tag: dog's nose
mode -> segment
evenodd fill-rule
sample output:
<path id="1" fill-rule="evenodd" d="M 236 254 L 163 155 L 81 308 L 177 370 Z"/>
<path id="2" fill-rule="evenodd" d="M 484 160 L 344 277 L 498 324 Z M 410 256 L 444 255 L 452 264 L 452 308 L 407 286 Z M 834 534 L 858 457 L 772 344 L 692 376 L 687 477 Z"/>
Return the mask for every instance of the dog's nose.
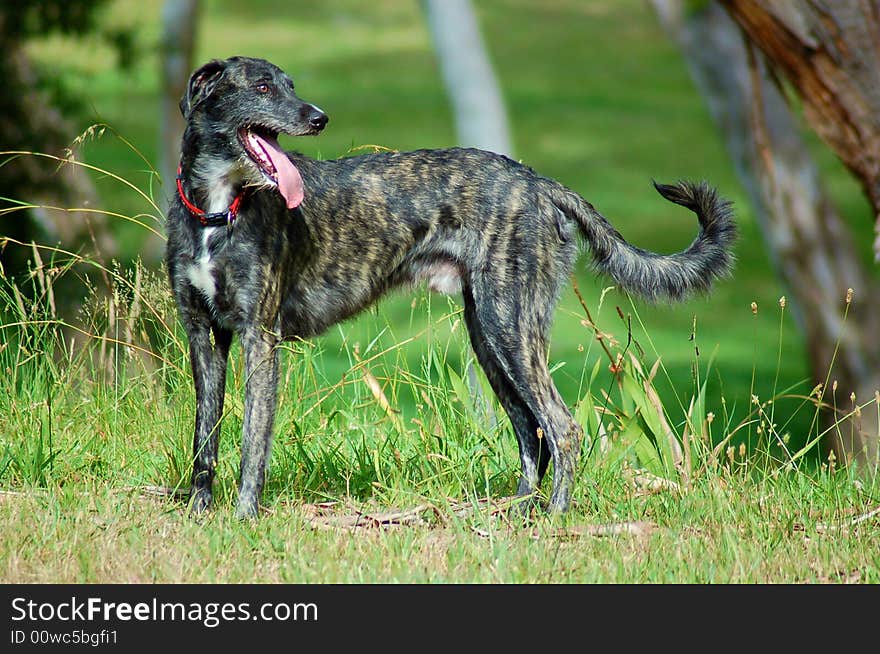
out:
<path id="1" fill-rule="evenodd" d="M 308 121 L 311 127 L 319 131 L 324 129 L 330 118 L 324 113 L 313 106 L 308 118 Z"/>

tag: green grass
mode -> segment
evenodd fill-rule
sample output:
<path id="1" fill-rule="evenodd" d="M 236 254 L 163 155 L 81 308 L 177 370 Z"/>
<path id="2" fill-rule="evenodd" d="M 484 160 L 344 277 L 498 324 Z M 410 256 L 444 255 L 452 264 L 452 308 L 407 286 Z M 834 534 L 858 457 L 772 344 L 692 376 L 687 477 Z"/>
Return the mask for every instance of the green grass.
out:
<path id="1" fill-rule="evenodd" d="M 158 262 L 134 263 L 155 237 L 136 223 L 114 218 L 123 246 L 122 263 L 98 272 L 81 314 L 61 327 L 47 300 L 58 277 L 74 278 L 90 263 L 46 248 L 32 278 L 34 305 L 0 279 L 0 567 L 2 581 L 284 581 L 877 582 L 880 488 L 824 460 L 799 333 L 777 301 L 784 291 L 775 280 L 752 217 L 717 136 L 677 54 L 641 2 L 487 0 L 476 3 L 508 103 L 518 158 L 584 194 L 636 244 L 662 251 L 681 249 L 694 235 L 693 217 L 658 198 L 649 178 L 707 177 L 736 202 L 741 229 L 736 276 L 705 297 L 672 308 L 635 305 L 579 266 L 574 278 L 599 329 L 616 337 L 611 356 L 626 349 L 623 370 L 615 376 L 572 287 L 563 294 L 554 327 L 551 357 L 556 383 L 591 437 L 583 452 L 574 510 L 566 518 L 513 525 L 495 505 L 514 490 L 518 466 L 515 440 L 497 403 L 477 404 L 463 379 L 470 356 L 457 303 L 422 292 L 397 295 L 314 341 L 284 346 L 281 397 L 264 515 L 256 525 L 232 519 L 243 399 L 240 353 L 233 349 L 213 513 L 201 524 L 186 518 L 184 501 L 154 495 L 152 487 L 184 489 L 188 475 L 194 404 L 183 336 Z M 403 149 L 454 144 L 449 109 L 417 3 L 338 0 L 289 8 L 284 2 L 214 0 L 204 8 L 198 60 L 241 53 L 267 57 L 293 73 L 302 96 L 326 109 L 333 119 L 323 136 L 285 143 L 313 156 L 337 157 L 364 143 Z M 131 73 L 119 73 L 99 46 L 54 38 L 33 46 L 35 58 L 59 68 L 90 100 L 79 127 L 103 121 L 155 162 L 158 17 L 153 4 L 116 0 L 104 21 L 137 21 L 144 57 Z M 148 166 L 133 148 L 109 132 L 82 145 L 82 159 L 146 191 L 152 187 Z M 162 231 L 155 207 L 119 179 L 97 173 L 102 207 Z M 857 189 L 825 151 L 816 148 L 836 199 L 854 219 L 868 213 Z M 382 515 L 401 510 L 407 523 L 378 526 L 351 526 L 357 514 Z"/>
<path id="2" fill-rule="evenodd" d="M 314 529 L 303 512 L 280 502 L 256 524 L 238 524 L 227 510 L 218 512 L 201 524 L 186 519 L 178 508 L 140 497 L 137 493 L 97 486 L 87 498 L 60 491 L 4 499 L 0 513 L 6 536 L 3 544 L 4 582 L 207 582 L 370 583 L 374 582 L 579 583 L 827 583 L 880 581 L 877 557 L 877 529 L 857 520 L 851 509 L 864 501 L 847 476 L 835 475 L 814 480 L 794 479 L 764 483 L 719 479 L 701 485 L 684 498 L 668 496 L 635 497 L 609 475 L 600 497 L 605 502 L 599 514 L 576 512 L 572 523 L 639 521 L 640 533 L 616 536 L 593 536 L 582 530 L 541 523 L 531 529 L 509 528 L 503 520 L 483 516 L 431 518 L 424 525 L 354 531 Z"/>
<path id="3" fill-rule="evenodd" d="M 321 341 L 287 344 L 282 348 L 283 376 L 272 462 L 259 523 L 240 522 L 233 517 L 244 382 L 239 351 L 233 348 L 215 491 L 215 510 L 198 522 L 186 516 L 186 498 L 194 399 L 183 338 L 164 277 L 138 267 L 104 269 L 113 284 L 110 294 L 93 294 L 81 313 L 80 346 L 67 345 L 72 329 L 54 314 L 49 298 L 57 278 L 84 264 L 80 258 L 46 250 L 33 276 L 32 302 L 0 275 L 0 307 L 3 311 L 0 392 L 0 527 L 0 579 L 9 582 L 345 581 L 604 582 L 878 582 L 879 487 L 830 462 L 817 468 L 803 452 L 791 448 L 773 396 L 739 410 L 707 398 L 705 380 L 714 365 L 694 356 L 695 381 L 662 407 L 654 383 L 665 374 L 654 354 L 637 355 L 625 337 L 611 333 L 605 303 L 592 312 L 609 353 L 593 337 L 583 351 L 575 413 L 589 434 L 578 471 L 573 511 L 562 517 L 535 516 L 528 524 L 507 517 L 518 469 L 515 440 L 496 400 L 477 401 L 464 375 L 470 354 L 457 305 L 419 292 L 411 303 L 412 315 L 427 314 L 427 327 L 398 326 L 379 311 L 371 341 L 355 341 L 340 327 L 344 369 L 332 370 L 340 357 Z M 815 402 L 801 397 L 799 412 L 815 417 Z M 419 351 L 418 366 L 409 366 L 406 349 Z M 607 371 L 608 362 L 621 360 L 617 374 Z"/>

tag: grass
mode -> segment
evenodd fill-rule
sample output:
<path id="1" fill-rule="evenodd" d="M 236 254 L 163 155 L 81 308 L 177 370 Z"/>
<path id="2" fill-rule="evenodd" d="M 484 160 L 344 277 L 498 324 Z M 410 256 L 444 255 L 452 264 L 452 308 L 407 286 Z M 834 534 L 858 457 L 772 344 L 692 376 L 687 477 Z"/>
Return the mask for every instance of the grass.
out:
<path id="1" fill-rule="evenodd" d="M 654 195 L 647 180 L 706 176 L 737 202 L 742 233 L 736 277 L 705 298 L 673 308 L 634 305 L 580 267 L 559 305 L 551 354 L 555 380 L 591 438 L 584 450 L 572 514 L 523 526 L 507 520 L 503 498 L 514 490 L 518 465 L 515 441 L 496 401 L 475 402 L 465 375 L 470 356 L 457 303 L 421 292 L 399 295 L 314 341 L 284 345 L 281 400 L 263 518 L 256 525 L 232 519 L 243 398 L 240 353 L 233 349 L 213 513 L 200 523 L 185 517 L 185 500 L 173 494 L 187 485 L 194 404 L 185 346 L 164 277 L 152 260 L 141 266 L 135 256 L 161 227 L 157 209 L 139 191 L 153 189 L 147 163 L 155 160 L 156 58 L 149 48 L 134 72 L 122 75 L 86 48 L 55 37 L 33 47 L 34 56 L 62 68 L 73 85 L 87 90 L 91 106 L 80 127 L 104 120 L 136 148 L 109 133 L 83 143 L 79 154 L 95 171 L 103 206 L 114 211 L 125 251 L 121 263 L 103 266 L 60 248 L 37 248 L 25 296 L 0 279 L 0 581 L 135 581 L 814 582 L 878 582 L 879 486 L 823 458 L 798 330 L 776 300 L 785 293 L 774 280 L 740 188 L 683 65 L 640 3 L 479 1 L 478 8 L 508 101 L 518 155 L 543 173 L 557 177 L 592 200 L 634 243 L 665 251 L 681 248 L 693 235 L 692 219 Z M 239 3 L 214 0 L 203 14 L 200 60 L 242 52 L 268 57 L 293 72 L 304 97 L 321 105 L 334 119 L 324 136 L 286 144 L 313 156 L 336 157 L 365 142 L 401 149 L 450 145 L 455 138 L 417 3 L 340 0 L 298 7 L 295 18 L 285 3 L 255 0 L 244 14 Z M 78 279 L 87 268 L 96 272 L 80 316 L 60 318 L 49 297 L 62 279 Z M 145 47 L 159 36 L 154 6 L 117 0 L 104 20 L 137 20 Z M 851 181 L 820 152 L 839 202 L 855 216 L 865 210 Z M 608 369 L 622 355 L 619 373 Z"/>
<path id="2" fill-rule="evenodd" d="M 583 329 L 593 335 L 584 351 L 575 413 L 588 432 L 570 514 L 523 523 L 507 517 L 518 468 L 514 438 L 495 398 L 476 399 L 464 374 L 471 357 L 457 305 L 419 292 L 411 302 L 413 315 L 427 313 L 427 327 L 398 326 L 380 312 L 373 319 L 380 324 L 370 341 L 354 342 L 340 329 L 347 367 L 336 375 L 324 342 L 284 344 L 282 390 L 272 462 L 259 523 L 238 522 L 232 515 L 244 394 L 240 354 L 234 347 L 215 491 L 216 510 L 199 522 L 185 514 L 194 400 L 183 337 L 164 277 L 139 266 L 102 268 L 111 284 L 108 292 L 92 294 L 78 322 L 79 345 L 69 342 L 72 327 L 54 313 L 53 283 L 90 262 L 55 249 L 35 248 L 31 293 L 24 294 L 0 276 L 0 307 L 3 311 L 0 392 L 0 526 L 0 579 L 7 582 L 175 582 L 179 581 L 354 582 L 878 582 L 880 487 L 828 462 L 818 467 L 809 462 L 819 427 L 804 452 L 789 448 L 777 405 L 788 392 L 736 409 L 707 397 L 705 379 L 713 364 L 694 356 L 694 384 L 664 407 L 654 385 L 665 373 L 656 353 L 639 353 L 634 340 L 650 341 L 638 326 L 631 336 L 614 336 L 607 323 L 618 316 L 603 302 L 583 315 Z M 800 395 L 798 410 L 815 416 L 817 399 Z M 414 346 L 421 354 L 413 368 L 404 352 Z"/>
<path id="3" fill-rule="evenodd" d="M 603 509 L 588 522 L 633 520 L 644 526 L 633 534 L 596 536 L 572 527 L 565 529 L 542 523 L 531 529 L 509 528 L 501 521 L 483 516 L 437 519 L 436 523 L 355 531 L 315 529 L 303 512 L 280 502 L 256 524 L 240 524 L 222 510 L 200 525 L 185 518 L 178 509 L 128 491 L 99 487 L 83 498 L 59 490 L 4 500 L 0 512 L 7 535 L 3 547 L 4 581 L 35 582 L 209 582 L 364 583 L 381 582 L 568 583 L 664 583 L 845 582 L 878 583 L 877 530 L 851 511 L 863 502 L 863 496 L 845 475 L 826 475 L 810 481 L 800 478 L 768 483 L 745 482 L 740 478 L 707 480 L 684 498 L 667 496 L 638 497 L 619 483 L 602 490 Z M 585 516 L 578 510 L 571 523 L 586 523 Z M 47 517 L 35 524 L 33 515 Z"/>

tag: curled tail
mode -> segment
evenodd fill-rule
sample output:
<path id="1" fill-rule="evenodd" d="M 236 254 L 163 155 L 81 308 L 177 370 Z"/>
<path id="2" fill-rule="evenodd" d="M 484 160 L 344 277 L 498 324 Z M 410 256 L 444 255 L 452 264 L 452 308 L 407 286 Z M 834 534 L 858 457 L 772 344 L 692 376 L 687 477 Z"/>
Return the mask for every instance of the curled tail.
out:
<path id="1" fill-rule="evenodd" d="M 694 292 L 707 291 L 714 280 L 730 273 L 733 263 L 732 244 L 736 237 L 736 230 L 731 203 L 719 197 L 715 189 L 704 182 L 697 184 L 685 180 L 671 185 L 654 183 L 656 190 L 667 200 L 685 207 L 696 213 L 700 224 L 700 231 L 697 237 L 685 251 L 669 255 L 656 254 L 629 244 L 613 226 L 586 201 L 577 194 L 563 187 L 555 188 L 550 193 L 554 205 L 578 223 L 589 245 L 597 268 L 612 278 L 623 288 L 648 300 L 672 299 L 679 300 Z"/>

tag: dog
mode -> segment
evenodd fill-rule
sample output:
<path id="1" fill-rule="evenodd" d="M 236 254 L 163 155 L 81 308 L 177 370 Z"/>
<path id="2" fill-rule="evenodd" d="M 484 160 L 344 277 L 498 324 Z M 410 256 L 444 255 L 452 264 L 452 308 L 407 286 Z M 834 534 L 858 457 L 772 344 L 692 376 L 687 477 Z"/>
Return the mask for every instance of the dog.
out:
<path id="1" fill-rule="evenodd" d="M 553 383 L 547 364 L 548 334 L 560 289 L 568 280 L 582 239 L 591 251 L 596 267 L 623 289 L 649 300 L 678 300 L 691 293 L 708 290 L 713 280 L 730 272 L 735 226 L 731 204 L 705 183 L 654 184 L 661 196 L 696 213 L 700 234 L 684 252 L 663 256 L 632 246 L 581 195 L 507 157 L 485 151 L 460 148 L 380 153 L 323 161 L 279 149 L 277 135 L 317 135 L 328 124 L 327 114 L 296 96 L 292 79 L 278 67 L 262 59 L 236 57 L 208 62 L 193 73 L 180 105 L 185 122 L 176 195 L 167 215 L 166 269 L 188 341 L 196 401 L 190 510 L 199 514 L 211 505 L 229 349 L 234 333 L 242 344 L 246 378 L 239 489 L 235 512 L 240 518 L 256 517 L 270 453 L 278 385 L 278 346 L 283 340 L 313 337 L 367 307 L 392 288 L 425 281 L 433 291 L 461 294 L 466 324 L 475 355 L 510 420 L 518 442 L 521 470 L 517 493 L 531 503 L 551 460 L 554 466 L 548 512 L 563 512 L 569 509 L 582 432 Z"/>

